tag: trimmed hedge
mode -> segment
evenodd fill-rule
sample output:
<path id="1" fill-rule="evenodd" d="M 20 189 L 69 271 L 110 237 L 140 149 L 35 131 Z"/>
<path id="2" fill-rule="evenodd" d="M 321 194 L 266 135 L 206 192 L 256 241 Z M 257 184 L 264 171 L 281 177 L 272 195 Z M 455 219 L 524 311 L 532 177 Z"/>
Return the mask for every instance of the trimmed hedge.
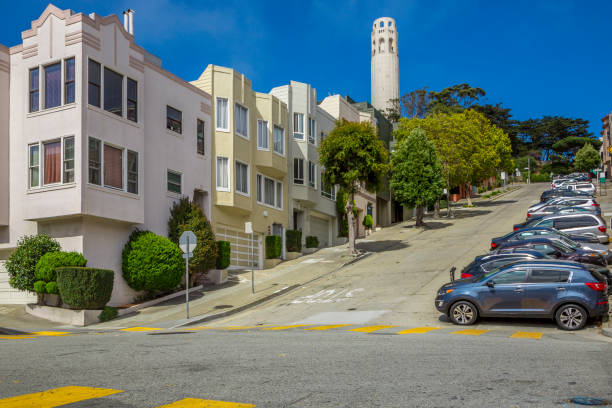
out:
<path id="1" fill-rule="evenodd" d="M 371 215 L 370 214 L 366 214 L 363 220 L 362 224 L 367 228 L 372 228 L 373 224 L 373 219 Z"/>
<path id="2" fill-rule="evenodd" d="M 114 275 L 114 271 L 94 268 L 78 267 L 61 267 L 56 269 L 57 277 L 57 284 L 61 298 L 71 309 L 89 309 L 93 310 L 103 308 L 110 299 L 113 287 Z"/>
<path id="3" fill-rule="evenodd" d="M 122 275 L 130 287 L 136 290 L 161 291 L 172 289 L 180 285 L 184 270 L 184 264 L 181 251 L 178 246 L 168 239 L 148 231 L 135 230 L 131 235 L 122 252 Z"/>
<path id="4" fill-rule="evenodd" d="M 227 241 L 217 241 L 217 246 L 218 254 L 216 260 L 216 269 L 226 269 L 230 264 L 231 244 Z"/>
<path id="5" fill-rule="evenodd" d="M 56 276 L 55 269 L 58 267 L 66 267 L 70 266 L 81 267 L 86 267 L 87 261 L 83 256 L 83 255 L 77 252 L 49 252 L 42 256 L 36 265 L 35 274 L 36 279 L 47 282 L 56 281 Z"/>
<path id="6" fill-rule="evenodd" d="M 306 248 L 318 248 L 319 244 L 318 239 L 316 236 L 307 236 L 306 239 Z"/>
<path id="7" fill-rule="evenodd" d="M 286 245 L 287 251 L 292 252 L 301 252 L 302 246 L 302 232 L 298 230 L 286 230 Z"/>
<path id="8" fill-rule="evenodd" d="M 271 236 L 266 236 L 265 244 L 266 246 L 266 259 L 274 259 L 280 257 L 282 250 L 282 237 L 273 235 Z"/>
<path id="9" fill-rule="evenodd" d="M 42 294 L 46 293 L 46 282 L 41 280 L 34 282 L 33 287 L 34 291 L 37 293 Z"/>
<path id="10" fill-rule="evenodd" d="M 59 289 L 57 283 L 54 281 L 46 283 L 46 288 L 45 286 L 46 293 L 51 294 L 59 294 Z"/>
<path id="11" fill-rule="evenodd" d="M 49 252 L 55 252 L 61 250 L 60 244 L 54 239 L 44 234 L 25 236 L 18 241 L 16 250 L 10 256 L 6 263 L 6 269 L 8 273 L 10 286 L 17 289 L 30 292 L 34 290 L 33 283 L 37 280 L 35 277 L 35 269 L 38 262 L 43 255 Z"/>
<path id="12" fill-rule="evenodd" d="M 117 317 L 118 315 L 118 309 L 115 307 L 105 306 L 101 313 L 99 314 L 98 318 L 100 322 L 105 322 L 113 319 Z"/>

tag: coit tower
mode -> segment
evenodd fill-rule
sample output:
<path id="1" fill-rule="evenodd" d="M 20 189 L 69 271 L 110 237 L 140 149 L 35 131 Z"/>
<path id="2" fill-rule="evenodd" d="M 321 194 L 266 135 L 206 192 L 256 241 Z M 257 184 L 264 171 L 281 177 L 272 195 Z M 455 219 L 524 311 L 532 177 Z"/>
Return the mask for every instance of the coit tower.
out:
<path id="1" fill-rule="evenodd" d="M 374 107 L 383 112 L 392 107 L 390 100 L 399 99 L 399 71 L 398 48 L 398 37 L 397 28 L 394 18 L 382 17 L 374 20 L 371 36 L 371 100 Z"/>

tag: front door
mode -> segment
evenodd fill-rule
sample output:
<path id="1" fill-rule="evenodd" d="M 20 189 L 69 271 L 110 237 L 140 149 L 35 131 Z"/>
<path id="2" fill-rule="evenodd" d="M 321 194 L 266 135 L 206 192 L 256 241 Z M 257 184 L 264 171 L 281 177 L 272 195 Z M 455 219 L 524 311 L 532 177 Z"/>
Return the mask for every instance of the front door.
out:
<path id="1" fill-rule="evenodd" d="M 513 268 L 501 274 L 497 275 L 493 278 L 494 283 L 494 287 L 487 287 L 483 294 L 483 310 L 484 314 L 511 314 L 516 312 L 522 310 L 525 287 L 527 279 L 527 268 Z"/>

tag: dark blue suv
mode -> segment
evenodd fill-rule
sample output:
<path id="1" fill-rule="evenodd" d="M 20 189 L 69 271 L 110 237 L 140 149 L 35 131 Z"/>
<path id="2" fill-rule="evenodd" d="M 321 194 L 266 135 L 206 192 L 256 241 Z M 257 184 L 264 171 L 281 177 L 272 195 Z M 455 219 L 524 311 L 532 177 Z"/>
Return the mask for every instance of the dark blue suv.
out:
<path id="1" fill-rule="evenodd" d="M 546 260 L 529 260 L 516 262 L 494 270 L 478 278 L 470 279 L 462 279 L 446 284 L 439 289 L 435 301 L 437 310 L 447 315 L 452 322 L 459 325 L 471 325 L 480 317 L 553 317 L 560 328 L 566 330 L 579 330 L 586 325 L 588 318 L 605 315 L 608 311 L 607 284 L 604 277 L 590 266 L 568 261 Z"/>

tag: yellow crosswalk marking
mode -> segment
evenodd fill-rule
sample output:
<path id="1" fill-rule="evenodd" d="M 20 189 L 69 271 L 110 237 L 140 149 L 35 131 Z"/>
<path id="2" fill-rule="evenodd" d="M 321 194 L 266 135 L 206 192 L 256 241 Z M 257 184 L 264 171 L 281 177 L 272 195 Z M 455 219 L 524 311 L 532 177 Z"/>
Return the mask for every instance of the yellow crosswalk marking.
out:
<path id="1" fill-rule="evenodd" d="M 121 390 L 74 386 L 68 386 L 35 393 L 27 394 L 10 398 L 0 399 L 0 408 L 51 408 L 86 400 L 103 397 L 122 392 Z"/>
<path id="2" fill-rule="evenodd" d="M 359 332 L 370 333 L 375 331 L 384 329 L 389 328 L 396 327 L 398 326 L 390 325 L 377 325 L 375 326 L 371 326 L 353 329 L 352 329 L 348 331 Z"/>
<path id="3" fill-rule="evenodd" d="M 208 400 L 199 399 L 191 398 L 186 398 L 173 403 L 157 407 L 158 408 L 251 408 L 256 407 L 256 405 L 231 402 Z"/>
<path id="4" fill-rule="evenodd" d="M 450 334 L 466 335 L 475 336 L 479 336 L 482 334 L 489 332 L 490 330 L 469 329 L 468 329 L 463 329 L 465 330 L 455 331 Z"/>
<path id="5" fill-rule="evenodd" d="M 138 332 L 153 331 L 164 330 L 160 328 L 142 327 L 130 327 L 132 328 L 127 328 L 121 329 L 121 331 L 132 332 Z"/>
<path id="6" fill-rule="evenodd" d="M 352 326 L 349 324 L 339 324 L 335 325 L 326 325 L 309 328 L 304 329 L 305 331 L 316 330 L 327 330 L 335 328 L 345 327 L 348 326 Z"/>
<path id="7" fill-rule="evenodd" d="M 35 338 L 35 336 L 31 336 L 25 335 L 24 336 L 18 335 L 9 335 L 5 336 L 0 336 L 0 339 L 31 339 Z"/>
<path id="8" fill-rule="evenodd" d="M 207 326 L 196 326 L 198 327 L 194 327 L 184 328 L 184 330 L 190 330 L 194 331 L 205 330 L 209 330 L 214 328 Z"/>
<path id="9" fill-rule="evenodd" d="M 263 330 L 284 330 L 292 328 L 296 328 L 308 326 L 310 325 L 300 324 L 302 325 L 289 325 L 285 326 L 269 327 L 263 328 Z"/>
<path id="10" fill-rule="evenodd" d="M 418 328 L 414 328 L 400 331 L 396 334 L 424 334 L 433 331 L 441 329 L 440 327 L 416 327 Z"/>
<path id="11" fill-rule="evenodd" d="M 543 334 L 544 333 L 538 332 L 523 332 L 519 331 L 510 336 L 512 338 L 518 338 L 537 339 L 541 339 Z"/>
<path id="12" fill-rule="evenodd" d="M 48 331 L 38 331 L 40 332 L 35 332 L 29 333 L 30 335 L 43 336 L 62 336 L 71 334 L 70 332 L 66 332 Z"/>

